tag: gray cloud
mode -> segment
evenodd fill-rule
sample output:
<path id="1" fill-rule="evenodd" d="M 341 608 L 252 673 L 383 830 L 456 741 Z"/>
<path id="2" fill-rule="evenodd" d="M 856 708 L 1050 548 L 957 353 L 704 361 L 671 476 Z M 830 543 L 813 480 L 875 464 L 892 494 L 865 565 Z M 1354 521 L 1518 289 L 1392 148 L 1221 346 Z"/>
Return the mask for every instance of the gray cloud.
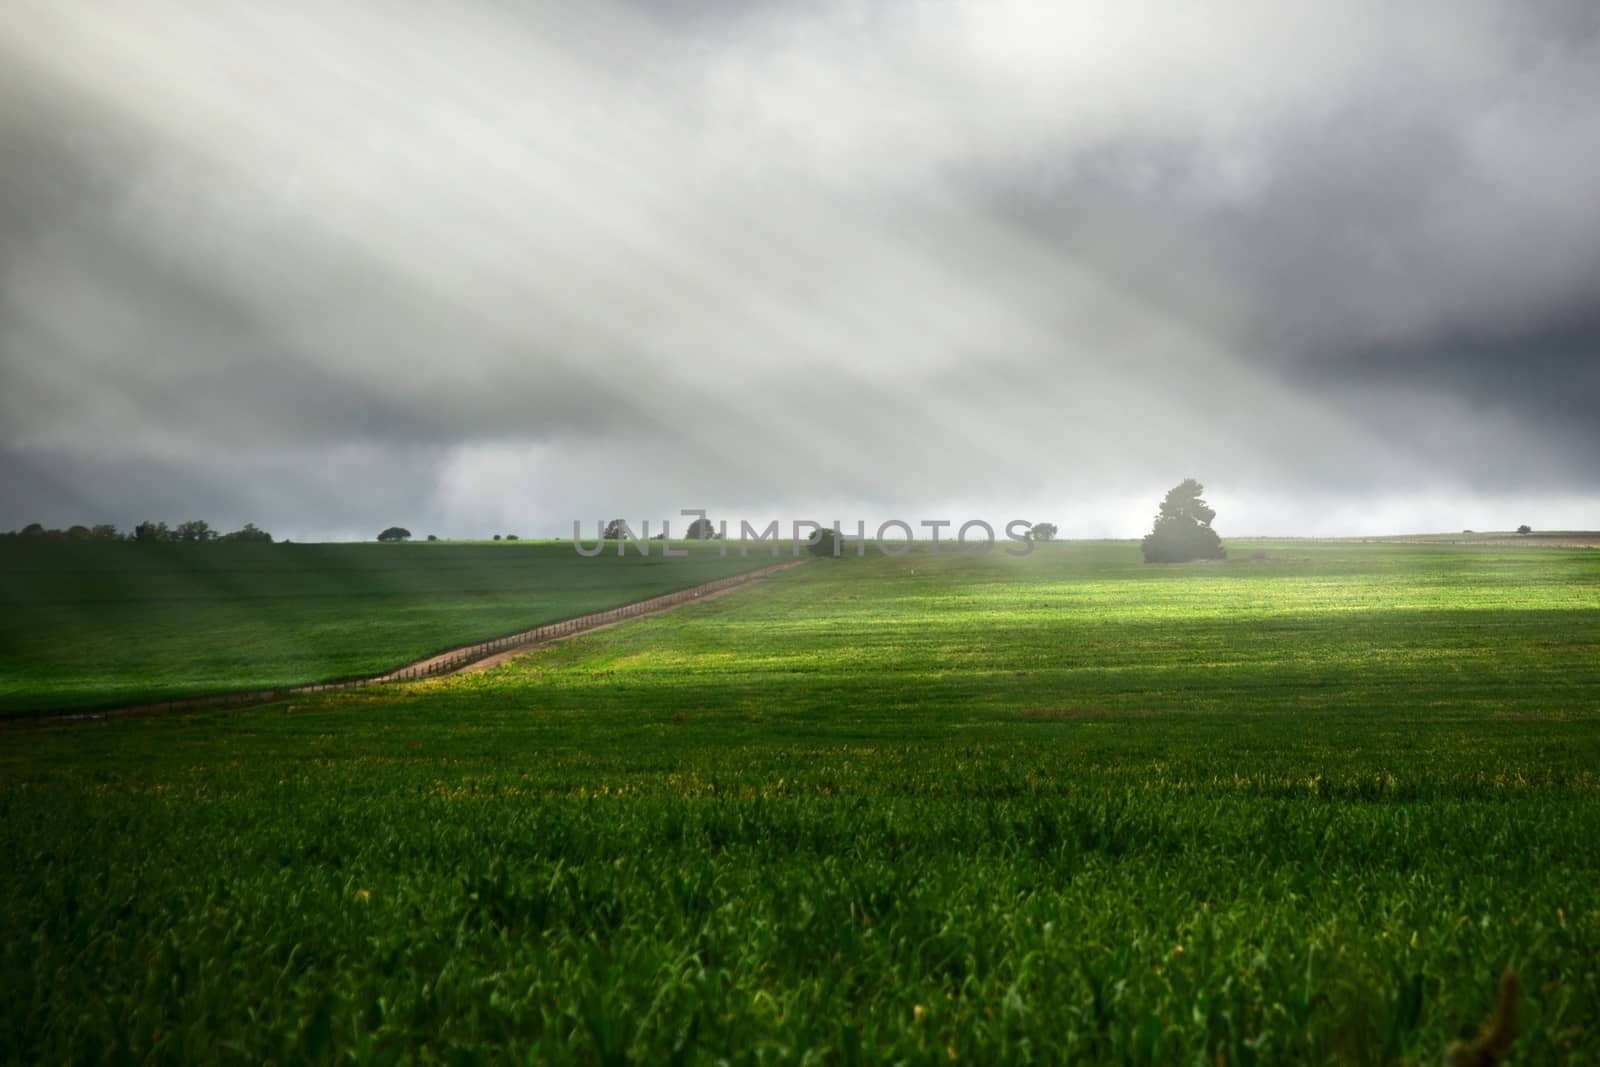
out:
<path id="1" fill-rule="evenodd" d="M 574 516 L 672 514 L 685 505 L 758 515 L 1049 514 L 1069 533 L 1134 534 L 1167 484 L 1198 473 L 1232 527 L 1330 533 L 1394 522 L 1485 526 L 1508 507 L 1581 521 L 1600 497 L 1595 469 L 1600 231 L 1591 189 L 1600 160 L 1600 26 L 1591 5 L 1227 5 L 1196 14 L 1013 3 L 459 6 L 191 5 L 150 0 L 117 13 L 24 2 L 0 31 L 0 524 L 207 516 L 309 535 L 360 535 L 394 521 L 443 533 L 563 533 Z"/>

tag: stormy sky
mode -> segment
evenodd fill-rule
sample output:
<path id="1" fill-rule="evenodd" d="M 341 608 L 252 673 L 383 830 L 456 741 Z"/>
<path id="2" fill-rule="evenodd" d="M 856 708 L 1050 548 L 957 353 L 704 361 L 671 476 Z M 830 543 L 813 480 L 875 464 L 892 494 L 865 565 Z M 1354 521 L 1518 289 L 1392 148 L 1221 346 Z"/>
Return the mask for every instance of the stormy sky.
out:
<path id="1" fill-rule="evenodd" d="M 1204 480 L 1224 536 L 1600 526 L 1600 8 L 1591 2 L 1240 4 L 732 1 L 378 3 L 8 0 L 0 25 L 0 527 L 200 518 L 301 539 L 369 537 L 392 522 L 443 536 L 567 535 L 575 517 L 675 518 L 687 506 L 748 519 L 1050 519 L 1068 536 L 1139 536 L 1165 489 L 1188 475 Z"/>

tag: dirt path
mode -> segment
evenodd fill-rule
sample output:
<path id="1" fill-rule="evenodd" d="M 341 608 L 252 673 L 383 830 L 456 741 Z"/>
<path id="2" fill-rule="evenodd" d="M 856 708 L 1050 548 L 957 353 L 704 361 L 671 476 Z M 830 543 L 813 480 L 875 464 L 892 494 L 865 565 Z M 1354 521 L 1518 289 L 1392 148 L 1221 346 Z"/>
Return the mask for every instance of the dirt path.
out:
<path id="1" fill-rule="evenodd" d="M 611 628 L 631 619 L 666 612 L 692 600 L 700 603 L 718 599 L 737 591 L 748 582 L 741 582 L 711 590 L 695 590 L 693 598 L 650 609 L 628 617 L 607 622 L 598 622 L 577 632 L 541 639 L 534 639 L 522 645 L 488 655 L 457 668 L 454 673 L 465 673 L 489 669 L 498 666 L 519 655 L 569 638 Z M 752 578 L 762 577 L 803 564 L 808 560 L 796 560 L 750 573 Z"/>
<path id="2" fill-rule="evenodd" d="M 309 684 L 189 698 L 89 712 L 8 717 L 0 721 L 0 729 L 155 715 L 178 710 L 230 706 L 234 707 L 258 705 L 292 697 L 381 684 L 431 678 L 496 666 L 515 656 L 575 636 L 609 628 L 632 619 L 668 611 L 687 603 L 716 599 L 770 575 L 805 564 L 809 559 L 791 560 L 586 615 L 550 623 L 499 638 L 451 649 L 376 676 L 334 682 Z"/>

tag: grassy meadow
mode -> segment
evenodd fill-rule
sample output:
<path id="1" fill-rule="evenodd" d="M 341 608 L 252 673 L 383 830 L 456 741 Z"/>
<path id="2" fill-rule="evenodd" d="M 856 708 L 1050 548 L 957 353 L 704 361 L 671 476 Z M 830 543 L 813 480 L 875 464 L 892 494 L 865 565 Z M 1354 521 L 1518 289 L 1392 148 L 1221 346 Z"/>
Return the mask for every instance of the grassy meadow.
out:
<path id="1" fill-rule="evenodd" d="M 772 562 L 764 553 L 720 558 L 715 546 L 684 545 L 691 557 L 662 559 L 660 544 L 651 545 L 653 555 L 580 557 L 569 542 L 478 544 L 209 544 L 44 543 L 0 542 L 0 715 L 96 708 L 377 674 L 444 649 L 645 598 Z"/>
<path id="2" fill-rule="evenodd" d="M 61 1062 L 842 1063 L 1432 1064 L 1485 1016 L 1508 963 L 1524 980 L 1516 1064 L 1590 1063 L 1600 1055 L 1600 552 L 1582 549 L 1293 543 L 1248 546 L 1267 559 L 1152 568 L 1130 543 L 1048 544 L 1024 559 L 927 554 L 815 562 L 726 597 L 567 641 L 482 673 L 238 710 L 16 730 L 0 736 L 0 1059 Z"/>

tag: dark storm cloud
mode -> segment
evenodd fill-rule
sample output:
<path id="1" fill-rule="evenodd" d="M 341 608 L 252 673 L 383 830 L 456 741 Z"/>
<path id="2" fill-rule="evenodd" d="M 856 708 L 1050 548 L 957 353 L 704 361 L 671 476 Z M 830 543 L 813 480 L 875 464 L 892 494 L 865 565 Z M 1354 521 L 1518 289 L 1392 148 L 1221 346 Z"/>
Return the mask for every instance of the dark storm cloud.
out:
<path id="1" fill-rule="evenodd" d="M 1369 348 L 1349 347 L 1336 354 L 1320 351 L 1305 360 L 1298 369 L 1304 380 L 1329 387 L 1349 378 L 1375 385 L 1425 386 L 1462 393 L 1477 402 L 1535 410 L 1553 423 L 1570 423 L 1594 431 L 1594 402 L 1600 395 L 1600 310 L 1580 309 L 1569 318 L 1557 316 L 1525 326 L 1514 322 L 1492 333 L 1441 331 L 1417 341 L 1375 345 Z"/>
<path id="2" fill-rule="evenodd" d="M 1114 143 L 1076 154 L 1062 169 L 998 176 L 997 209 L 1056 235 L 1064 249 L 1103 250 L 1097 260 L 1127 289 L 1236 339 L 1239 358 L 1293 383 L 1337 390 L 1400 384 L 1515 410 L 1536 437 L 1546 419 L 1570 421 L 1600 447 L 1600 422 L 1576 420 L 1599 399 L 1600 334 L 1591 310 L 1600 294 L 1600 231 L 1578 187 L 1596 174 L 1598 125 L 1577 102 L 1600 93 L 1594 37 L 1553 41 L 1538 87 L 1515 83 L 1524 96 L 1552 101 L 1551 113 L 1527 115 L 1514 98 L 1494 101 L 1520 118 L 1549 118 L 1550 128 L 1517 125 L 1516 136 L 1529 151 L 1494 143 L 1494 117 L 1479 117 L 1476 132 L 1450 106 L 1476 111 L 1473 101 L 1423 100 L 1392 85 L 1358 87 L 1349 102 L 1325 114 L 1259 130 L 1248 193 L 1215 190 L 1211 146 L 1180 141 Z M 1518 190 L 1507 177 L 1521 168 L 1536 173 Z M 1563 477 L 1581 476 L 1588 463 L 1575 462 Z"/>
<path id="3" fill-rule="evenodd" d="M 499 527 L 552 534 L 599 514 L 675 515 L 681 505 L 760 515 L 1047 511 L 1070 533 L 1135 533 L 1160 490 L 1197 473 L 1247 526 L 1308 532 L 1413 522 L 1454 527 L 1512 506 L 1581 521 L 1600 490 L 1594 298 L 1600 291 L 1600 233 L 1591 190 L 1600 166 L 1600 38 L 1593 5 L 1225 5 L 1188 13 L 1027 4 L 626 4 L 364 8 L 147 2 L 114 13 L 22 3 L 0 32 L 0 524 L 189 517 L 352 536 L 394 521 L 451 535 Z"/>

